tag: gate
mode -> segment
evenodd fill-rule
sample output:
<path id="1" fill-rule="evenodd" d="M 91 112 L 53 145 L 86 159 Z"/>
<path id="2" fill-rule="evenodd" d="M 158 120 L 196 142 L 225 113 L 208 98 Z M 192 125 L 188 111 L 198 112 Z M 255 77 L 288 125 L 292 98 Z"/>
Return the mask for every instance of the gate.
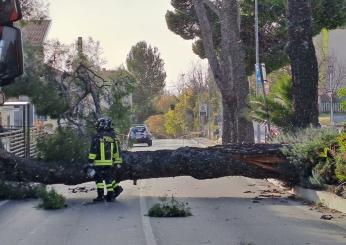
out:
<path id="1" fill-rule="evenodd" d="M 37 146 L 38 139 L 45 136 L 46 134 L 44 130 L 32 127 L 26 127 L 28 128 L 16 129 L 15 128 L 9 129 L 5 129 L 5 131 L 0 134 L 0 140 L 5 149 L 9 152 L 19 157 L 25 158 L 29 157 L 33 158 L 37 158 L 38 155 Z"/>
<path id="2" fill-rule="evenodd" d="M 5 102 L 2 107 L 14 107 L 7 110 L 12 112 L 17 111 L 17 116 L 19 117 L 19 121 L 16 124 L 16 126 L 7 126 L 7 128 L 0 128 L 0 140 L 5 149 L 9 152 L 19 157 L 26 158 L 30 157 L 35 158 L 38 156 L 37 147 L 37 140 L 41 137 L 45 135 L 45 133 L 43 129 L 32 127 L 33 119 L 31 106 L 29 102 Z"/>

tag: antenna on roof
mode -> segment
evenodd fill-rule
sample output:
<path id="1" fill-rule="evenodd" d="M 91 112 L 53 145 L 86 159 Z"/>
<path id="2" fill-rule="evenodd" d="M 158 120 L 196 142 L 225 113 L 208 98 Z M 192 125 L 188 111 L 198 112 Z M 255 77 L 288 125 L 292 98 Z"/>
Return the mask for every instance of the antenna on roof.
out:
<path id="1" fill-rule="evenodd" d="M 77 46 L 78 50 L 78 54 L 80 58 L 81 57 L 83 53 L 83 39 L 82 37 L 78 37 Z"/>

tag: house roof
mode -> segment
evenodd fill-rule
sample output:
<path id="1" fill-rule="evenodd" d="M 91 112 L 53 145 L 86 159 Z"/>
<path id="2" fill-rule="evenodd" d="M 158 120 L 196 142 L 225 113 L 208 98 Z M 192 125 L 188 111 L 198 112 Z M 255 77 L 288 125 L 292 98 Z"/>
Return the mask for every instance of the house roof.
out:
<path id="1" fill-rule="evenodd" d="M 30 21 L 24 25 L 21 29 L 23 34 L 33 46 L 41 46 L 43 45 L 51 25 L 51 20 L 39 20 L 35 21 Z"/>

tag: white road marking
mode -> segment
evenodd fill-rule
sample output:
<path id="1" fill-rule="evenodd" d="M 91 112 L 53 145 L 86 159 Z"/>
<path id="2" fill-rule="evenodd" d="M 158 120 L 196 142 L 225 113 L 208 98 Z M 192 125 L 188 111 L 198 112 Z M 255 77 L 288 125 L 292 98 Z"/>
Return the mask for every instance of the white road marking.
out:
<path id="1" fill-rule="evenodd" d="M 157 243 L 153 233 L 152 228 L 150 221 L 150 217 L 146 216 L 148 209 L 146 201 L 144 196 L 143 195 L 143 187 L 145 182 L 143 179 L 140 183 L 140 205 L 142 225 L 145 236 L 146 244 L 149 245 L 157 245 Z"/>
<path id="2" fill-rule="evenodd" d="M 4 200 L 6 201 L 1 201 L 0 203 L 0 207 L 8 203 L 10 201 L 8 200 Z"/>

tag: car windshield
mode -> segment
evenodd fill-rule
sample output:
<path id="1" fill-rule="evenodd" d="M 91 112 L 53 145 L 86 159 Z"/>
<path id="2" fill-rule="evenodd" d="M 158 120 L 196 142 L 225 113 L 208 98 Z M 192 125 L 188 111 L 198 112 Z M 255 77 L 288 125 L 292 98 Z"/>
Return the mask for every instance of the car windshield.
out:
<path id="1" fill-rule="evenodd" d="M 135 127 L 131 129 L 131 132 L 135 133 L 139 132 L 142 133 L 147 131 L 145 127 Z"/>
<path id="2" fill-rule="evenodd" d="M 136 131 L 139 132 L 144 133 L 142 132 L 146 132 L 146 128 L 144 127 L 136 127 Z"/>

